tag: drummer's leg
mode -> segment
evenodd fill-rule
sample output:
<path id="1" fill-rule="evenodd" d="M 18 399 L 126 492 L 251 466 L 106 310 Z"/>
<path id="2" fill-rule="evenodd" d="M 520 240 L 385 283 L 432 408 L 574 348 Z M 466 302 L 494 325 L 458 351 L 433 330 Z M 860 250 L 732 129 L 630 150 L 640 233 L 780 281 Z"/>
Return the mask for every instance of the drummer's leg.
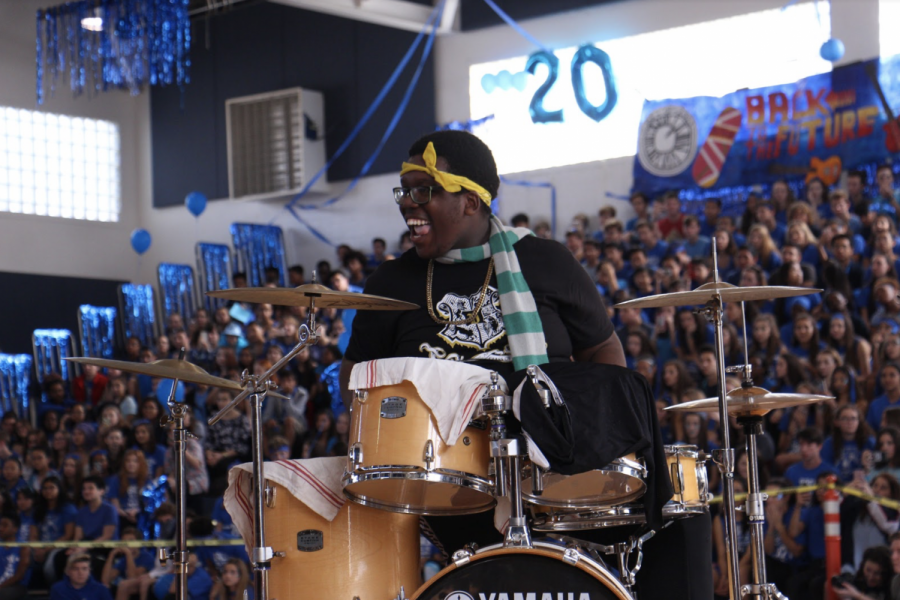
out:
<path id="1" fill-rule="evenodd" d="M 711 520 L 708 514 L 676 520 L 669 526 L 660 531 L 643 545 L 643 566 L 637 577 L 637 589 L 640 600 L 671 600 L 673 590 L 685 590 L 677 596 L 684 600 L 709 600 L 713 597 Z"/>
<path id="2" fill-rule="evenodd" d="M 475 543 L 481 548 L 502 542 L 503 538 L 494 526 L 494 510 L 490 510 L 475 514 L 459 516 L 425 517 L 428 525 L 449 557 L 456 551 L 461 549 L 468 544 Z"/>

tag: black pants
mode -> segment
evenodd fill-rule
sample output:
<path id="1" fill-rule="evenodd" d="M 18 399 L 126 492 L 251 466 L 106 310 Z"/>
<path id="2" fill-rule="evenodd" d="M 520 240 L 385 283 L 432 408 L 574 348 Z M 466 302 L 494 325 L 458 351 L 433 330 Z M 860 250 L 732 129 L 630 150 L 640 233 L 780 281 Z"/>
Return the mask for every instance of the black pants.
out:
<path id="1" fill-rule="evenodd" d="M 711 521 L 709 515 L 705 514 L 686 519 L 679 519 L 656 533 L 643 547 L 643 566 L 637 577 L 637 589 L 640 600 L 709 600 L 713 599 Z M 449 555 L 469 543 L 476 543 L 481 547 L 502 542 L 502 537 L 493 526 L 493 510 L 483 513 L 461 517 L 426 517 L 427 522 Z M 625 540 L 637 527 L 620 527 L 568 533 L 564 535 L 591 542 L 608 545 Z M 609 557 L 608 565 L 616 565 L 615 557 Z M 538 539 L 541 534 L 534 534 Z"/>

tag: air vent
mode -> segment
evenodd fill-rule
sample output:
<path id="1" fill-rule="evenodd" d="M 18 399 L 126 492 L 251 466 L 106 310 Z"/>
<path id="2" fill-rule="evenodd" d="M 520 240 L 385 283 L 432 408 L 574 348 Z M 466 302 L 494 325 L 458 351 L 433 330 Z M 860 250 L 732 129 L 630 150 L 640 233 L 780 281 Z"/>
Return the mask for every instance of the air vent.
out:
<path id="1" fill-rule="evenodd" d="M 230 197 L 243 200 L 280 197 L 298 192 L 325 164 L 324 125 L 324 105 L 322 93 L 296 88 L 226 100 L 229 182 Z M 321 177 L 311 191 L 328 192 L 326 178 Z"/>

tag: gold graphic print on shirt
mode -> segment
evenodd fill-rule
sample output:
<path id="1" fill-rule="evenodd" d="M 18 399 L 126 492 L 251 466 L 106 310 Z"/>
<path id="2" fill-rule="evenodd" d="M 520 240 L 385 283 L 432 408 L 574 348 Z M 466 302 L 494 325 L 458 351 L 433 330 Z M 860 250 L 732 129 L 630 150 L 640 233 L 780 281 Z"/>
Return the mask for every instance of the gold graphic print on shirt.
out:
<path id="1" fill-rule="evenodd" d="M 482 351 L 475 356 L 463 357 L 455 353 L 448 353 L 443 349 L 424 342 L 419 349 L 433 358 L 456 360 L 485 360 L 510 361 L 509 348 L 491 349 L 498 341 L 507 337 L 500 307 L 499 293 L 495 287 L 488 287 L 485 300 L 476 321 L 472 324 L 444 325 L 438 336 L 452 348 L 459 346 Z M 468 296 L 462 296 L 451 292 L 446 294 L 436 303 L 435 310 L 440 319 L 447 321 L 459 321 L 467 319 L 478 304 L 480 290 Z"/>

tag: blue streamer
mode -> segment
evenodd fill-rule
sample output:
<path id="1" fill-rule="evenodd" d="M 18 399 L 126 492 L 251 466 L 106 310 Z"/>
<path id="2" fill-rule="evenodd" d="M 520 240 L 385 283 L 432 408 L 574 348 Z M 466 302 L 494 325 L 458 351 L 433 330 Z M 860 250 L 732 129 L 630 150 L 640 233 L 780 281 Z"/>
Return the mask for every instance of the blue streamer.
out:
<path id="1" fill-rule="evenodd" d="M 82 346 L 82 351 L 85 356 L 110 359 L 114 358 L 115 344 L 115 325 L 117 314 L 116 308 L 110 307 L 99 307 L 88 305 L 80 305 L 79 310 Z"/>
<path id="2" fill-rule="evenodd" d="M 123 284 L 120 288 L 120 304 L 122 311 L 123 330 L 124 338 L 128 338 L 134 336 L 138 338 L 143 346 L 152 346 L 156 328 L 155 324 L 156 320 L 155 304 L 153 287 L 148 284 L 139 285 L 129 284 Z"/>
<path id="3" fill-rule="evenodd" d="M 146 85 L 177 85 L 181 88 L 190 81 L 190 18 L 188 10 L 189 0 L 80 0 L 36 12 L 36 87 L 37 103 L 42 105 L 44 98 L 44 81 L 49 78 L 51 95 L 60 76 L 67 77 L 69 85 L 76 96 L 87 90 L 98 92 L 114 89 L 128 89 L 134 96 Z M 102 19 L 101 30 L 96 32 L 83 29 L 82 19 L 97 16 Z"/>
<path id="4" fill-rule="evenodd" d="M 36 329 L 33 333 L 33 345 L 36 361 L 36 369 L 39 381 L 43 381 L 44 377 L 51 372 L 57 373 L 66 381 L 70 380 L 70 370 L 67 362 L 63 359 L 72 356 L 72 332 L 66 329 Z"/>
<path id="5" fill-rule="evenodd" d="M 138 528 L 141 532 L 144 539 L 159 539 L 159 524 L 153 519 L 153 515 L 160 505 L 167 500 L 166 486 L 167 478 L 166 474 L 157 478 L 150 480 L 145 486 L 141 492 L 142 500 L 142 510 L 138 517 Z"/>
<path id="6" fill-rule="evenodd" d="M 158 269 L 159 287 L 163 303 L 163 310 L 165 317 L 174 314 L 180 314 L 184 323 L 188 323 L 193 317 L 196 310 L 196 301 L 193 270 L 191 266 L 182 264 L 160 263 Z"/>
<path id="7" fill-rule="evenodd" d="M 465 131 L 472 133 L 474 128 L 478 127 L 495 118 L 493 114 L 480 119 L 465 121 L 466 122 L 456 121 L 452 121 L 435 129 L 438 131 L 450 130 Z"/>
<path id="8" fill-rule="evenodd" d="M 630 196 L 626 195 L 618 194 L 611 192 L 606 191 L 605 195 L 606 197 L 614 199 L 628 201 L 630 200 Z"/>
<path id="9" fill-rule="evenodd" d="M 515 21 L 491 0 L 485 0 L 486 4 L 504 21 L 516 31 L 520 35 L 534 45 L 547 52 L 552 52 L 550 49 L 542 44 Z"/>
<path id="10" fill-rule="evenodd" d="M 28 391 L 33 358 L 26 354 L 0 354 L 0 401 L 2 401 L 2 408 L 4 412 L 12 410 L 19 415 L 28 415 L 29 399 Z"/>
<path id="11" fill-rule="evenodd" d="M 345 140 L 330 159 L 326 163 L 324 167 L 317 172 L 307 184 L 289 201 L 287 206 L 294 206 L 327 171 L 332 165 L 346 150 L 375 112 L 394 85 L 424 37 L 425 32 L 434 21 L 443 4 L 434 9 L 423 27 L 406 53 L 363 116 Z M 313 210 L 319 208 L 319 205 L 303 205 L 299 207 L 305 210 Z M 325 206 L 334 201 L 330 201 L 320 206 Z"/>
<path id="12" fill-rule="evenodd" d="M 551 235 L 555 238 L 556 234 L 557 220 L 557 196 L 555 186 L 549 182 L 538 182 L 523 180 L 512 180 L 502 175 L 500 178 L 502 184 L 510 185 L 533 188 L 545 188 L 550 190 L 551 196 Z"/>
<path id="13" fill-rule="evenodd" d="M 231 230 L 235 252 L 235 270 L 246 272 L 249 286 L 265 286 L 265 269 L 275 267 L 279 272 L 279 278 L 278 285 L 284 286 L 286 281 L 283 233 L 280 227 L 267 225 L 240 223 L 232 223 Z"/>
<path id="14" fill-rule="evenodd" d="M 196 249 L 199 267 L 201 271 L 200 284 L 200 290 L 204 305 L 208 310 L 213 311 L 220 307 L 228 306 L 228 300 L 221 298 L 215 298 L 205 295 L 209 291 L 231 288 L 230 276 L 231 272 L 231 252 L 229 247 L 223 244 L 203 243 L 197 243 Z"/>

